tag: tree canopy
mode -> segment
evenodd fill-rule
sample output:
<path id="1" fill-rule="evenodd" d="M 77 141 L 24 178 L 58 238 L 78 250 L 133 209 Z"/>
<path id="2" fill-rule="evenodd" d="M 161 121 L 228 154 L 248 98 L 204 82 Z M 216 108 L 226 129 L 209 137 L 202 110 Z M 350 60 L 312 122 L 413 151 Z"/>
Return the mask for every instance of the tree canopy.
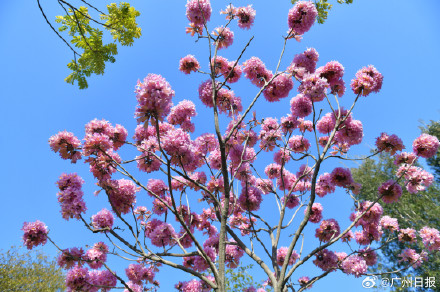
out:
<path id="1" fill-rule="evenodd" d="M 52 291 L 64 291 L 64 276 L 61 269 L 57 265 L 55 260 L 51 259 L 40 250 L 26 251 L 21 250 L 19 247 L 11 247 L 8 251 L 0 253 L 0 290 L 4 292 L 11 291 L 9 292 L 24 291 L 45 292 Z"/>

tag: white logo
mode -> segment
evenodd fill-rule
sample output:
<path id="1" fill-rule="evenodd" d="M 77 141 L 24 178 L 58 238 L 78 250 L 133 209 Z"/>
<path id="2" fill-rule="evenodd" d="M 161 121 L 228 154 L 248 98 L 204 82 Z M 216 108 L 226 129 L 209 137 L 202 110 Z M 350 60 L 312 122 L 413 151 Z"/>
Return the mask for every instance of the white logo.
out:
<path id="1" fill-rule="evenodd" d="M 367 276 L 362 282 L 362 286 L 365 288 L 370 288 L 374 287 L 376 283 L 375 280 L 377 280 L 377 277 L 375 276 L 371 277 Z"/>

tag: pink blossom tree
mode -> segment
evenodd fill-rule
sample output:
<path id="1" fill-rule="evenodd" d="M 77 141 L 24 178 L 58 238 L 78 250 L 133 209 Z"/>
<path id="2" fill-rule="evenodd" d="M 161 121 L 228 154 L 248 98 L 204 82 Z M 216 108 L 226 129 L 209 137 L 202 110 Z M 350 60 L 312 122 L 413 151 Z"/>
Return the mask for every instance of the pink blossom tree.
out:
<path id="1" fill-rule="evenodd" d="M 374 201 L 356 201 L 349 226 L 344 226 L 334 219 L 325 217 L 325 206 L 318 201 L 339 188 L 351 195 L 359 191 L 360 185 L 354 181 L 348 168 L 336 167 L 330 172 L 322 172 L 323 164 L 332 159 L 351 160 L 349 153 L 351 147 L 361 143 L 363 136 L 362 122 L 354 118 L 354 110 L 363 99 L 381 90 L 383 75 L 372 65 L 359 69 L 350 84 L 351 92 L 347 95 L 344 79 L 344 66 L 335 60 L 317 68 L 319 54 L 313 47 L 297 55 L 284 71 L 280 67 L 287 41 L 299 40 L 313 25 L 317 16 L 315 5 L 307 1 L 299 1 L 286 13 L 288 29 L 276 68 L 272 71 L 256 56 L 242 60 L 253 38 L 248 42 L 236 60 L 230 61 L 219 55 L 219 50 L 228 48 L 234 42 L 234 33 L 228 26 L 235 20 L 241 29 L 251 29 L 256 13 L 252 6 L 236 7 L 229 5 L 222 13 L 226 15 L 226 23 L 211 30 L 208 26 L 212 11 L 209 0 L 188 0 L 186 13 L 190 24 L 186 31 L 198 40 L 209 42 L 209 64 L 205 70 L 195 56 L 187 55 L 177 65 L 184 74 L 204 74 L 208 78 L 198 87 L 198 95 L 206 110 L 212 112 L 215 131 L 194 137 L 195 125 L 191 120 L 196 114 L 195 104 L 189 99 L 173 105 L 174 90 L 163 76 L 151 73 L 136 85 L 135 92 L 138 104 L 134 112 L 138 123 L 132 141 L 128 141 L 128 132 L 123 126 L 96 119 L 86 125 L 83 143 L 71 132 L 60 132 L 49 139 L 50 148 L 64 159 L 75 163 L 84 158 L 100 189 L 97 193 L 108 198 L 109 205 L 87 219 L 85 215 L 87 210 L 82 191 L 83 179 L 77 174 L 62 174 L 57 183 L 59 189 L 58 198 L 63 218 L 80 220 L 90 232 L 104 234 L 108 241 L 96 243 L 85 252 L 81 247 L 61 248 L 49 237 L 47 225 L 39 221 L 23 224 L 24 243 L 30 249 L 49 240 L 60 250 L 59 265 L 67 270 L 66 285 L 69 291 L 108 291 L 118 286 L 130 292 L 156 289 L 159 285 L 155 277 L 163 265 L 182 270 L 195 277 L 191 281 L 175 283 L 177 291 L 226 291 L 226 268 L 236 269 L 244 257 L 263 270 L 268 278 L 258 292 L 270 286 L 275 291 L 303 291 L 322 278 L 337 270 L 358 277 L 367 274 L 367 267 L 377 263 L 376 252 L 382 247 L 373 244 L 381 240 L 385 229 L 391 235 L 387 242 L 398 240 L 407 244 L 400 257 L 406 268 L 419 266 L 440 249 L 440 232 L 427 226 L 421 230 L 399 229 L 397 220 L 384 214 L 380 203 L 391 204 L 399 200 L 404 186 L 411 193 L 421 192 L 433 182 L 433 175 L 413 165 L 419 157 L 428 158 L 436 154 L 440 144 L 437 138 L 424 134 L 415 140 L 412 153 L 401 152 L 404 148 L 403 142 L 395 135 L 383 133 L 377 138 L 375 155 L 384 152 L 394 155 L 399 166 L 395 179 L 383 182 Z M 280 120 L 251 111 L 263 97 L 269 102 L 283 102 L 292 92 L 296 82 L 298 93 L 290 99 L 290 107 Z M 243 100 L 231 89 L 239 80 L 252 83 L 258 88 L 252 100 Z M 319 244 L 309 252 L 304 252 L 304 228 L 315 223 Z M 107 260 L 109 255 L 128 259 L 125 275 L 119 275 Z M 316 275 L 302 275 L 300 267 L 310 260 L 323 271 Z M 140 154 L 124 160 L 117 151 L 122 147 L 132 147 Z M 264 201 L 276 201 L 277 209 L 266 219 L 263 213 Z M 349 108 L 340 107 L 339 98 L 351 94 L 353 101 Z M 346 251 L 334 251 L 332 245 L 339 241 L 347 244 Z M 151 205 L 143 206 L 136 204 L 140 196 L 149 196 Z M 142 175 L 130 171 L 130 164 L 135 164 Z M 416 241 L 424 242 L 425 250 L 417 250 Z M 257 169 L 257 160 L 266 167 Z M 257 291 L 253 286 L 243 291 Z"/>

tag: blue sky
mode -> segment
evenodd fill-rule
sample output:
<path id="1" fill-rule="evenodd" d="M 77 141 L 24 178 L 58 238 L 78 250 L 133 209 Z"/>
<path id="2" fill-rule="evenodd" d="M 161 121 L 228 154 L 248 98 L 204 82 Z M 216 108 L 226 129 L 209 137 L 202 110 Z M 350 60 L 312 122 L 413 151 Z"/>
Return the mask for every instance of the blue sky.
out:
<path id="1" fill-rule="evenodd" d="M 195 119 L 196 134 L 213 131 L 211 112 L 198 101 L 197 88 L 205 77 L 185 75 L 178 71 L 179 58 L 193 53 L 205 68 L 207 64 L 207 45 L 202 41 L 195 43 L 193 38 L 186 34 L 185 2 L 173 0 L 165 1 L 129 1 L 143 14 L 138 18 L 143 35 L 131 48 L 120 48 L 116 63 L 107 66 L 105 75 L 89 78 L 89 89 L 81 91 L 63 81 L 68 72 L 66 65 L 71 58 L 70 52 L 49 28 L 40 14 L 36 3 L 24 5 L 16 1 L 2 1 L 0 12 L 0 30 L 2 37 L 0 52 L 1 108 L 0 151 L 3 155 L 1 173 L 2 188 L 0 192 L 2 200 L 1 225 L 3 232 L 0 250 L 21 243 L 21 228 L 24 221 L 43 220 L 51 229 L 50 235 L 62 248 L 90 245 L 103 238 L 88 234 L 80 222 L 73 220 L 66 222 L 61 217 L 57 201 L 55 181 L 62 172 L 76 172 L 85 178 L 85 197 L 89 210 L 85 217 L 93 215 L 107 204 L 102 196 L 94 197 L 95 181 L 82 161 L 74 165 L 62 160 L 48 148 L 48 137 L 67 129 L 83 139 L 85 123 L 96 118 L 124 125 L 132 137 L 136 123 L 133 117 L 136 101 L 133 91 L 136 81 L 151 73 L 163 74 L 176 92 L 174 103 L 184 99 L 192 99 L 196 104 L 198 115 Z M 385 76 L 381 93 L 362 98 L 354 113 L 355 118 L 362 121 L 365 135 L 362 144 L 353 148 L 353 155 L 365 154 L 373 147 L 375 139 L 383 131 L 400 136 L 409 150 L 414 138 L 418 137 L 420 121 L 439 120 L 438 69 L 440 65 L 440 20 L 438 16 L 440 4 L 437 0 L 407 1 L 355 0 L 353 5 L 335 5 L 324 25 L 315 24 L 300 43 L 291 40 L 288 45 L 280 68 L 287 68 L 294 55 L 310 47 L 316 48 L 320 55 L 318 67 L 333 59 L 341 62 L 346 69 L 344 79 L 347 84 L 361 67 L 372 64 Z M 231 60 L 235 59 L 251 36 L 256 36 L 243 58 L 260 57 L 271 70 L 275 68 L 282 46 L 282 37 L 287 29 L 287 13 L 291 6 L 289 0 L 265 1 L 251 1 L 258 14 L 252 31 L 242 31 L 234 23 L 235 41 L 231 48 L 219 53 Z M 341 190 L 323 200 L 325 218 L 336 218 L 344 227 L 348 222 L 348 217 L 352 204 Z M 337 272 L 315 284 L 313 291 L 328 291 L 329 287 L 343 291 L 361 291 L 361 280 Z M 290 96 L 279 103 L 271 104 L 261 99 L 256 108 L 259 117 L 280 117 L 286 114 L 290 98 L 296 95 L 297 82 Z M 258 90 L 243 78 L 234 89 L 246 105 Z M 169 281 L 169 269 L 157 278 L 163 284 L 161 291 L 169 291 L 176 281 L 188 279 L 183 273 L 173 271 L 173 280 Z M 224 18 L 217 13 L 231 1 L 213 1 L 213 16 L 209 25 L 212 29 L 224 23 Z M 41 1 L 50 20 L 62 12 L 54 1 Z M 314 276 L 318 271 L 311 265 L 307 265 L 295 278 L 305 275 Z M 349 91 L 340 101 L 347 107 L 355 97 Z M 310 245 L 314 245 L 314 226 L 306 229 Z M 273 206 L 269 203 L 262 209 L 262 214 L 270 215 Z M 43 251 L 56 256 L 56 249 L 47 244 Z M 256 279 L 265 278 L 257 268 L 253 273 Z M 133 157 L 134 151 L 123 150 L 126 159 Z M 249 3 L 241 1 L 234 1 L 238 7 Z M 139 198 L 139 202 L 149 203 L 145 198 Z M 327 171 L 339 164 L 327 166 Z M 140 174 L 146 181 L 150 176 Z M 114 261 L 115 265 L 121 267 L 121 263 Z"/>

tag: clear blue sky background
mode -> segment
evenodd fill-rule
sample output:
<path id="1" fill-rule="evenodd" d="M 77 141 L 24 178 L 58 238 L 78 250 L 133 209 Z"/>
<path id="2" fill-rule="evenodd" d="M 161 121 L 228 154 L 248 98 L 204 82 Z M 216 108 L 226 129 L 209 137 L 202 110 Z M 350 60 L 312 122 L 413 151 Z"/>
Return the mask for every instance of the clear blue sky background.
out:
<path id="1" fill-rule="evenodd" d="M 62 172 L 78 172 L 86 181 L 84 189 L 90 217 L 107 204 L 102 196 L 94 197 L 95 181 L 82 161 L 73 166 L 50 151 L 47 141 L 50 136 L 66 129 L 83 138 L 85 124 L 95 118 L 123 124 L 132 136 L 136 125 L 133 115 L 136 102 L 133 91 L 136 81 L 151 73 L 162 74 L 171 84 L 176 93 L 175 103 L 183 99 L 190 99 L 195 102 L 199 115 L 195 118 L 197 133 L 212 131 L 210 112 L 198 100 L 197 88 L 204 76 L 188 77 L 177 70 L 179 59 L 190 53 L 196 55 L 206 69 L 206 42 L 193 43 L 195 39 L 186 34 L 185 1 L 130 1 L 142 14 L 138 19 L 143 31 L 142 37 L 133 47 L 120 49 L 116 64 L 107 65 L 105 76 L 89 78 L 89 89 L 81 91 L 63 81 L 68 72 L 66 65 L 71 58 L 70 52 L 49 28 L 40 14 L 36 2 L 2 1 L 0 8 L 0 32 L 2 36 L 0 51 L 0 97 L 1 101 L 0 148 L 2 155 L 0 224 L 2 232 L 0 250 L 21 243 L 21 228 L 24 221 L 43 220 L 51 229 L 50 235 L 62 248 L 89 245 L 103 238 L 87 233 L 80 222 L 62 220 L 57 202 L 55 181 Z M 353 148 L 353 154 L 366 154 L 374 144 L 375 138 L 383 131 L 398 134 L 408 148 L 419 134 L 420 121 L 439 120 L 439 102 L 438 77 L 440 42 L 440 3 L 436 0 L 412 1 L 355 0 L 353 5 L 335 5 L 324 25 L 315 25 L 300 43 L 289 41 L 281 68 L 285 68 L 296 54 L 310 47 L 316 48 L 320 55 L 319 66 L 335 59 L 346 67 L 345 81 L 349 84 L 356 71 L 372 63 L 385 77 L 381 92 L 362 99 L 355 112 L 355 118 L 363 122 L 365 136 L 362 144 Z M 287 29 L 286 19 L 290 4 L 289 0 L 265 1 L 235 1 L 237 7 L 252 2 L 257 14 L 255 25 L 252 31 L 243 31 L 233 24 L 236 40 L 231 48 L 220 53 L 231 60 L 235 58 L 252 35 L 256 37 L 244 57 L 259 56 L 271 70 L 275 68 L 282 45 L 282 37 Z M 344 227 L 347 223 L 352 204 L 341 191 L 322 200 L 325 218 L 336 218 Z M 335 289 L 342 291 L 362 291 L 360 278 L 348 277 L 337 271 L 314 285 L 313 291 L 327 291 Z M 280 103 L 270 104 L 262 99 L 256 107 L 259 116 L 281 117 L 287 113 L 289 101 L 296 93 L 296 85 L 290 96 Z M 171 291 L 175 281 L 189 279 L 184 274 L 167 269 L 158 278 L 163 285 L 161 291 Z M 246 106 L 257 90 L 244 78 L 234 89 Z M 213 28 L 223 23 L 223 17 L 218 14 L 230 1 L 213 1 L 213 16 L 209 27 Z M 50 20 L 62 13 L 55 1 L 42 1 Z M 306 251 L 317 242 L 313 237 L 315 226 L 309 226 L 306 232 Z M 313 276 L 319 272 L 313 265 L 306 265 L 294 278 L 304 275 Z M 341 101 L 345 106 L 349 105 L 355 96 L 348 91 Z M 262 215 L 270 215 L 274 206 L 269 203 L 262 210 Z M 56 256 L 56 249 L 48 244 L 43 250 L 51 255 Z M 266 278 L 256 269 L 252 273 L 256 279 Z M 128 159 L 135 153 L 125 149 L 122 153 Z M 149 204 L 144 193 L 138 200 L 142 204 Z M 122 263 L 113 261 L 119 272 L 123 267 Z M 334 163 L 323 170 L 329 170 L 339 164 Z M 341 250 L 342 246 L 335 245 L 335 250 Z M 150 176 L 142 174 L 145 182 Z"/>

